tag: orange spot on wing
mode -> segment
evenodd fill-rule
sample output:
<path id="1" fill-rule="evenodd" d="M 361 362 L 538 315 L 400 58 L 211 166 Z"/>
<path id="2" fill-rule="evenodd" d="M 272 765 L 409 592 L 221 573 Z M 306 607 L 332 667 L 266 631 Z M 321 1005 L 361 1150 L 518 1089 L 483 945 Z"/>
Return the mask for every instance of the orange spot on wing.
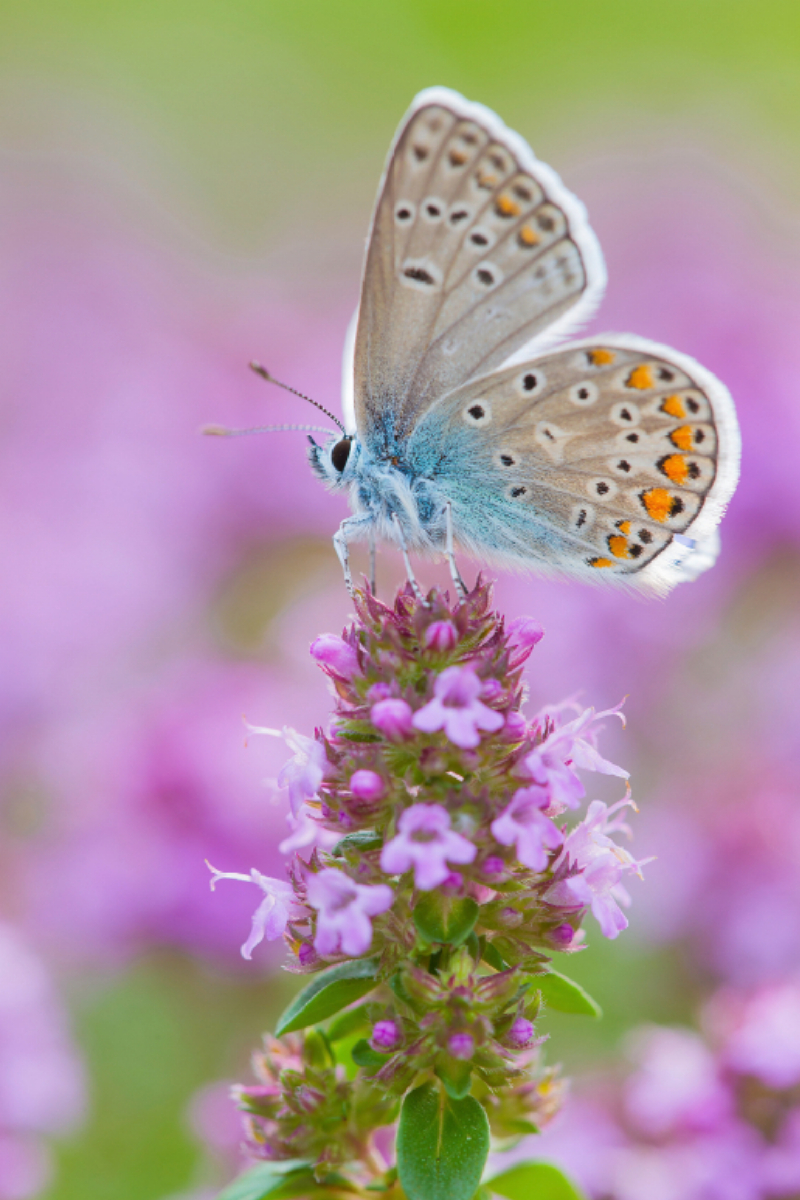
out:
<path id="1" fill-rule="evenodd" d="M 521 244 L 526 247 L 531 247 L 537 245 L 541 240 L 540 235 L 528 225 L 523 225 L 518 232 L 518 239 Z"/>
<path id="2" fill-rule="evenodd" d="M 598 568 L 606 568 L 614 565 L 611 559 L 600 557 L 596 557 L 596 558 L 589 560 L 589 565 Z"/>
<path id="3" fill-rule="evenodd" d="M 675 446 L 683 451 L 687 451 L 691 449 L 693 444 L 693 429 L 689 426 L 681 426 L 670 434 L 670 439 Z"/>
<path id="4" fill-rule="evenodd" d="M 608 545 L 611 552 L 616 558 L 629 558 L 629 553 L 627 539 L 623 536 L 613 535 L 608 538 Z"/>
<path id="5" fill-rule="evenodd" d="M 686 410 L 683 402 L 680 396 L 673 395 L 666 398 L 661 405 L 661 411 L 675 418 L 680 419 L 686 417 Z"/>
<path id="6" fill-rule="evenodd" d="M 479 187 L 490 190 L 496 186 L 498 181 L 496 176 L 487 171 L 478 171 L 477 176 L 476 176 Z"/>
<path id="7" fill-rule="evenodd" d="M 520 214 L 521 210 L 520 205 L 510 197 L 506 195 L 500 195 L 495 202 L 495 210 L 498 215 L 505 218 L 516 216 Z"/>
<path id="8" fill-rule="evenodd" d="M 617 527 L 623 535 L 628 535 L 630 532 L 631 522 L 627 520 L 617 522 Z"/>
<path id="9" fill-rule="evenodd" d="M 673 499 L 669 492 L 662 488 L 654 488 L 642 494 L 642 500 L 649 515 L 656 521 L 663 522 L 672 514 L 673 504 Z"/>
<path id="10" fill-rule="evenodd" d="M 615 360 L 616 356 L 612 351 L 602 348 L 597 348 L 589 351 L 588 355 L 589 359 L 593 365 L 598 366 L 611 364 Z"/>
<path id="11" fill-rule="evenodd" d="M 631 371 L 626 382 L 626 386 L 642 390 L 652 388 L 654 384 L 652 369 L 649 364 L 640 364 Z"/>
<path id="12" fill-rule="evenodd" d="M 467 162 L 467 154 L 462 151 L 454 149 L 449 152 L 448 159 L 453 166 L 460 166 Z"/>
<path id="13" fill-rule="evenodd" d="M 681 454 L 675 454 L 670 456 L 661 463 L 661 468 L 671 481 L 679 485 L 685 481 L 688 475 L 688 468 L 686 460 Z"/>

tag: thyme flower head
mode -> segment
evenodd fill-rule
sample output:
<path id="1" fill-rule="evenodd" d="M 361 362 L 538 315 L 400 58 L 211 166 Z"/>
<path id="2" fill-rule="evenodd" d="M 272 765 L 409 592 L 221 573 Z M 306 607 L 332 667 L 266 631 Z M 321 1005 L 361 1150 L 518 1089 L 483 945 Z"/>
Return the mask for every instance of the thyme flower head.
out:
<path id="1" fill-rule="evenodd" d="M 213 877 L 252 881 L 263 893 L 244 952 L 282 932 L 290 952 L 288 969 L 312 979 L 281 1020 L 278 1032 L 292 1033 L 292 1073 L 273 1064 L 284 1043 L 272 1041 L 258 1068 L 262 1084 L 236 1093 L 249 1116 L 250 1152 L 271 1161 L 300 1158 L 315 1164 L 316 1177 L 346 1166 L 363 1185 L 381 1174 L 372 1137 L 377 1126 L 394 1122 L 411 1097 L 439 1087 L 450 1105 L 476 1104 L 482 1121 L 499 1139 L 538 1129 L 558 1108 L 565 1089 L 555 1074 L 542 1067 L 535 1025 L 542 1003 L 592 1006 L 588 996 L 552 968 L 552 955 L 582 948 L 584 918 L 591 912 L 606 937 L 615 937 L 628 924 L 620 906 L 630 902 L 621 880 L 642 867 L 615 838 L 629 832 L 619 813 L 632 805 L 629 795 L 611 807 L 595 800 L 580 818 L 587 771 L 626 778 L 627 771 L 600 756 L 596 741 L 606 718 L 623 719 L 620 705 L 600 713 L 566 703 L 526 717 L 523 668 L 543 635 L 540 627 L 527 617 L 508 626 L 491 607 L 491 588 L 481 582 L 456 605 L 436 589 L 422 600 L 406 585 L 388 607 L 366 589 L 355 595 L 356 618 L 340 637 L 326 633 L 315 640 L 310 651 L 329 681 L 335 703 L 329 729 L 308 737 L 286 728 L 282 734 L 293 754 L 280 774 L 293 808 L 292 832 L 282 846 L 293 858 L 285 884 L 261 875 L 215 872 Z M 347 1116 L 336 1138 L 319 1137 L 329 1106 Z M 406 1191 L 402 1116 L 397 1155 Z M 293 1033 L 333 1016 L 324 1033 Z"/>

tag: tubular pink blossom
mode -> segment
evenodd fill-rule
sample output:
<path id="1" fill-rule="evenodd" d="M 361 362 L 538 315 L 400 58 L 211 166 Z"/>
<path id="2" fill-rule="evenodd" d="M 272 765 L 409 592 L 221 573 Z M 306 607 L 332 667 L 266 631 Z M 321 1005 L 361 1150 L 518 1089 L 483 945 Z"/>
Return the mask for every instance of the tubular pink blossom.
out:
<path id="1" fill-rule="evenodd" d="M 359 885 L 338 868 L 325 868 L 309 877 L 307 884 L 307 900 L 309 905 L 317 911 L 317 924 L 314 944 L 317 951 L 324 957 L 340 953 L 354 957 L 364 954 L 370 947 L 372 940 L 371 917 L 384 912 L 392 905 L 393 890 L 386 885 Z"/>
<path id="2" fill-rule="evenodd" d="M 414 868 L 416 887 L 425 892 L 445 883 L 451 873 L 448 862 L 463 864 L 472 863 L 477 852 L 476 848 L 468 839 L 451 829 L 450 815 L 442 806 L 417 804 L 405 810 L 398 821 L 398 834 L 384 846 L 381 855 L 381 867 L 387 874 L 398 875 Z"/>
<path id="3" fill-rule="evenodd" d="M 481 743 L 479 730 L 495 732 L 503 726 L 504 720 L 501 714 L 489 708 L 479 700 L 483 685 L 472 667 L 466 665 L 449 667 L 436 677 L 434 685 L 434 698 L 414 715 L 413 726 L 421 731 L 431 733 L 443 729 L 448 739 L 462 749 L 473 749 Z"/>
<path id="4" fill-rule="evenodd" d="M 219 879 L 232 879 L 255 884 L 264 892 L 264 898 L 253 916 L 250 935 L 241 948 L 241 954 L 246 959 L 251 959 L 253 950 L 263 939 L 274 940 L 283 935 L 295 900 L 294 891 L 290 883 L 266 877 L 253 868 L 249 875 L 219 871 L 207 862 L 208 867 L 212 874 L 210 885 L 213 891 Z"/>
<path id="5" fill-rule="evenodd" d="M 540 788 L 526 788 L 517 792 L 508 806 L 492 823 L 491 830 L 496 840 L 506 846 L 515 845 L 519 862 L 535 871 L 543 871 L 548 863 L 548 852 L 558 849 L 564 841 L 563 835 L 551 820 L 540 811 L 548 802 L 547 796 Z"/>

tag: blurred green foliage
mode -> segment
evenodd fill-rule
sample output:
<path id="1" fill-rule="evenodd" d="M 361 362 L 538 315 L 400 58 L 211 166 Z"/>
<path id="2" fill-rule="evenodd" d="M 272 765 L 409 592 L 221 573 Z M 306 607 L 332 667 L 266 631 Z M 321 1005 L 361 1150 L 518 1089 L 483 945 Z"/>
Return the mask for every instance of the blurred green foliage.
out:
<path id="1" fill-rule="evenodd" d="M 646 141 L 648 122 L 676 118 L 696 128 L 706 113 L 713 126 L 725 119 L 732 139 L 796 138 L 800 128 L 800 7 L 788 0 L 517 0 L 146 0 L 40 0 L 35 4 L 7 0 L 0 8 L 0 67 L 7 78 L 36 80 L 54 93 L 60 107 L 72 98 L 84 119 L 93 105 L 116 130 L 116 149 L 122 157 L 141 152 L 134 131 L 145 128 L 152 168 L 171 174 L 185 192 L 185 206 L 202 208 L 202 218 L 183 210 L 179 218 L 220 239 L 234 253 L 272 242 L 284 223 L 323 215 L 341 218 L 351 211 L 360 231 L 369 213 L 374 183 L 364 191 L 363 178 L 375 180 L 396 122 L 418 88 L 444 83 L 497 108 L 508 123 L 523 130 L 543 157 L 563 160 L 564 139 L 635 120 Z M 39 132 L 24 89 L 2 103 L 3 123 L 23 139 Z"/>

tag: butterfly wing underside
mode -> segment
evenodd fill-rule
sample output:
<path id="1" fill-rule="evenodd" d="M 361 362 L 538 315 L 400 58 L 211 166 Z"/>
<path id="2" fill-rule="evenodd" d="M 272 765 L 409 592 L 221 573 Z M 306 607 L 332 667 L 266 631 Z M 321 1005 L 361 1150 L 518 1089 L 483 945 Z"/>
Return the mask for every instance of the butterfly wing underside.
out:
<path id="1" fill-rule="evenodd" d="M 721 382 L 694 361 L 668 348 L 628 335 L 609 335 L 572 344 L 548 355 L 477 378 L 442 398 L 428 415 L 416 436 L 435 436 L 453 451 L 440 465 L 442 487 L 452 499 L 456 536 L 466 550 L 504 565 L 535 567 L 589 579 L 603 578 L 660 592 L 708 567 L 714 561 L 716 528 L 738 480 L 739 436 L 732 400 Z"/>
<path id="2" fill-rule="evenodd" d="M 491 370 L 534 339 L 558 335 L 591 313 L 606 282 L 602 256 L 583 209 L 550 168 L 536 160 L 526 143 L 488 110 L 439 87 L 419 94 L 397 134 L 381 186 L 369 239 L 354 348 L 354 402 L 356 427 L 361 437 L 380 448 L 407 437 L 422 412 L 435 400 L 476 374 Z"/>

